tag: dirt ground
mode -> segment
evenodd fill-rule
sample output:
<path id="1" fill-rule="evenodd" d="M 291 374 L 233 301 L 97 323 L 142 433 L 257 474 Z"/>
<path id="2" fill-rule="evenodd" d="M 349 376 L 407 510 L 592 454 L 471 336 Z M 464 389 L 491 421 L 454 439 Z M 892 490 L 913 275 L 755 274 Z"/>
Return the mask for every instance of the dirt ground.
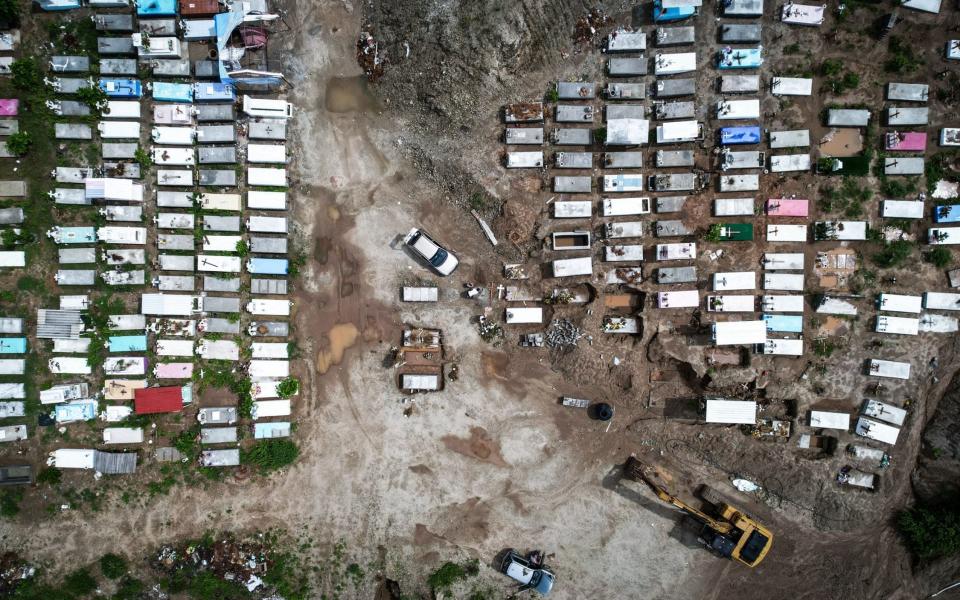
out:
<path id="1" fill-rule="evenodd" d="M 377 565 L 409 593 L 423 588 L 424 576 L 445 561 L 468 556 L 487 564 L 505 547 L 544 548 L 559 580 L 553 598 L 778 598 L 884 598 L 921 598 L 957 578 L 951 566 L 916 576 L 890 524 L 891 513 L 912 498 L 911 477 L 925 424 L 955 372 L 957 337 L 883 341 L 882 358 L 910 357 L 919 366 L 939 355 L 937 376 L 923 368 L 907 385 L 889 387 L 890 397 L 914 399 L 911 415 L 875 495 L 839 489 L 833 482 L 844 456 L 812 460 L 797 455 L 794 438 L 786 446 L 759 442 L 732 428 L 706 428 L 682 414 L 673 419 L 664 406 L 760 380 L 768 414 L 801 413 L 827 399 L 853 411 L 868 385 L 860 367 L 874 337 L 868 317 L 858 321 L 822 373 L 799 381 L 805 361 L 762 358 L 746 369 L 722 369 L 708 378 L 701 348 L 688 342 L 690 315 L 646 309 L 643 335 L 627 340 L 601 339 L 562 355 L 516 347 L 516 332 L 510 330 L 502 348 L 481 341 L 474 320 L 489 303 L 497 319 L 505 304 L 461 298 L 464 282 L 496 288 L 504 261 L 543 262 L 546 211 L 540 177 L 509 177 L 500 166 L 498 110 L 507 100 L 540 98 L 551 79 L 598 76 L 603 57 L 572 45 L 573 21 L 587 9 L 577 1 L 540 9 L 532 2 L 489 4 L 500 26 L 484 28 L 481 6 L 447 2 L 363 6 L 347 0 L 286 5 L 292 31 L 282 51 L 295 105 L 296 233 L 310 256 L 296 298 L 297 337 L 305 358 L 299 373 L 305 385 L 296 410 L 302 458 L 291 470 L 270 478 L 183 489 L 139 507 L 0 524 L 7 540 L 21 540 L 20 553 L 56 564 L 120 546 L 131 555 L 206 529 L 284 527 L 309 531 L 316 540 L 344 540 L 357 561 Z M 707 483 L 766 523 L 777 535 L 772 553 L 753 571 L 712 557 L 699 546 L 693 529 L 646 490 L 620 478 L 619 468 L 630 454 L 674 467 L 688 499 L 699 484 Z M 448 360 L 458 365 L 459 377 L 439 393 L 415 397 L 412 413 L 385 361 L 404 324 L 442 329 Z M 404 282 L 434 278 L 401 250 L 397 237 L 421 224 L 455 250 L 463 263 L 454 277 L 439 281 L 441 302 L 422 306 L 397 301 Z M 824 43 L 815 29 L 785 29 L 764 27 L 771 54 L 763 74 L 814 58 L 782 56 L 776 49 L 799 40 L 818 62 L 835 53 L 885 82 L 866 50 Z M 370 18 L 374 33 L 392 36 L 387 74 L 381 83 L 367 84 L 355 60 L 356 36 Z M 814 141 L 825 135 L 816 101 L 766 106 L 768 128 L 810 127 Z M 501 241 L 514 229 L 525 234 L 520 244 L 492 248 L 463 205 L 475 192 L 504 204 L 504 217 L 485 209 Z M 911 13 L 931 65 L 956 11 L 953 6 L 937 19 Z M 714 89 L 708 63 L 717 44 L 711 7 L 697 19 L 702 90 Z M 896 291 L 945 288 L 944 274 L 919 263 L 897 272 Z M 563 394 L 609 401 L 617 411 L 609 425 L 557 404 Z M 757 197 L 796 193 L 814 199 L 817 181 L 808 176 L 773 180 Z M 724 266 L 753 268 L 763 247 L 755 241 L 729 254 L 719 266 L 700 258 L 701 272 Z M 781 498 L 769 504 L 739 493 L 727 481 L 734 474 L 751 477 Z M 436 60 L 438 46 L 461 58 L 479 50 L 478 39 L 494 41 L 472 69 Z M 649 3 L 633 14 L 618 2 L 606 3 L 616 23 L 649 26 Z M 603 312 L 560 306 L 556 313 L 576 320 L 595 333 Z M 408 19 L 411 64 L 405 66 L 395 23 Z M 696 98 L 708 131 L 716 93 L 708 90 Z M 513 587 L 489 568 L 480 577 L 506 598 Z M 688 225 L 703 227 L 710 218 L 705 198 L 691 210 Z M 460 48 L 456 31 L 435 29 L 458 18 L 459 27 L 479 32 Z M 879 83 L 849 100 L 882 106 Z M 371 579 L 347 597 L 372 598 L 376 582 Z M 933 128 L 951 113 L 932 101 Z M 872 316 L 869 298 L 857 304 Z"/>

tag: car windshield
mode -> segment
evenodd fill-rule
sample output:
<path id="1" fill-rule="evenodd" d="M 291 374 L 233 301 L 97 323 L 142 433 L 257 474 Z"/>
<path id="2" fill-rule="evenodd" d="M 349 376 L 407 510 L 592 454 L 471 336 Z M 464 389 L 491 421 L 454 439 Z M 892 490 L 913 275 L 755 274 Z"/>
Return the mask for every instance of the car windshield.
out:
<path id="1" fill-rule="evenodd" d="M 447 259 L 448 255 L 447 251 L 443 249 L 438 247 L 436 252 L 433 256 L 429 261 L 434 267 L 440 267 Z"/>
<path id="2" fill-rule="evenodd" d="M 531 582 L 534 589 L 542 595 L 548 594 L 552 589 L 554 581 L 554 578 L 551 572 L 541 570 L 536 573 L 535 580 Z"/>

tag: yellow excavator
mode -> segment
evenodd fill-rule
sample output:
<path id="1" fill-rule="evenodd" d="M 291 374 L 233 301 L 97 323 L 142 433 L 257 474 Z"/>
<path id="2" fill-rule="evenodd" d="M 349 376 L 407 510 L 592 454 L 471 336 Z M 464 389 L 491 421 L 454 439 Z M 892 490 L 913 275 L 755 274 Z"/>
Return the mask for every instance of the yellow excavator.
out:
<path id="1" fill-rule="evenodd" d="M 632 456 L 626 463 L 625 474 L 628 478 L 648 485 L 659 499 L 674 506 L 701 523 L 700 540 L 715 553 L 750 567 L 754 567 L 761 563 L 771 548 L 773 541 L 773 534 L 747 514 L 725 503 L 708 499 L 717 511 L 715 517 L 695 508 L 671 494 L 657 481 L 657 470 L 645 465 Z"/>

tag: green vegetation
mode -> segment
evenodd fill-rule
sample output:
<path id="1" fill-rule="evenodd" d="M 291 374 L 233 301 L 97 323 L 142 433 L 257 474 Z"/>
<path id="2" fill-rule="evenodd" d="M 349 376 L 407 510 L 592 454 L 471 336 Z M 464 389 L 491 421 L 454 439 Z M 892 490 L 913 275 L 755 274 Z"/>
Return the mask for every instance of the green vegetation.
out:
<path id="1" fill-rule="evenodd" d="M 260 471 L 265 472 L 276 470 L 290 465 L 296 460 L 299 454 L 299 449 L 293 441 L 288 439 L 268 439 L 259 441 L 249 449 L 241 451 L 241 463 L 258 467 Z"/>
<path id="2" fill-rule="evenodd" d="M 91 593 L 97 589 L 97 582 L 87 569 L 82 568 L 73 571 L 64 579 L 63 586 L 64 591 L 75 597 L 82 597 Z"/>
<path id="3" fill-rule="evenodd" d="M 427 582 L 428 586 L 435 592 L 443 591 L 448 589 L 458 582 L 474 576 L 478 573 L 478 564 L 475 560 L 460 564 L 451 562 L 446 562 L 429 576 Z"/>
<path id="4" fill-rule="evenodd" d="M 898 513 L 896 521 L 897 528 L 914 557 L 924 562 L 960 553 L 960 501 L 940 506 L 916 506 Z"/>
<path id="5" fill-rule="evenodd" d="M 36 278 L 30 276 L 24 275 L 17 280 L 17 289 L 21 291 L 34 292 L 41 290 L 44 286 L 43 282 Z"/>
<path id="6" fill-rule="evenodd" d="M 949 249 L 942 247 L 938 247 L 931 250 L 924 255 L 924 260 L 938 268 L 945 268 L 952 264 L 953 260 L 953 256 Z"/>
<path id="7" fill-rule="evenodd" d="M 783 54 L 800 54 L 801 50 L 800 44 L 796 43 L 787 45 L 783 49 Z"/>
<path id="8" fill-rule="evenodd" d="M 0 495 L 0 516 L 7 518 L 14 518 L 20 511 L 20 502 L 22 501 L 24 493 L 21 488 L 4 490 Z"/>
<path id="9" fill-rule="evenodd" d="M 891 57 L 885 62 L 884 67 L 887 72 L 904 74 L 913 72 L 923 65 L 923 60 L 916 56 L 909 43 L 897 36 L 891 36 L 889 39 L 888 50 Z"/>
<path id="10" fill-rule="evenodd" d="M 601 127 L 594 130 L 593 134 L 595 143 L 600 144 L 605 144 L 607 137 L 607 127 Z"/>
<path id="11" fill-rule="evenodd" d="M 207 570 L 199 573 L 190 579 L 187 588 L 190 597 L 196 600 L 236 600 L 249 597 L 247 591 L 237 583 L 223 580 Z"/>
<path id="12" fill-rule="evenodd" d="M 838 59 L 827 59 L 820 65 L 820 74 L 825 77 L 833 77 L 838 75 L 842 72 L 843 62 Z"/>
<path id="13" fill-rule="evenodd" d="M 55 467 L 46 467 L 37 474 L 36 479 L 36 483 L 40 484 L 57 485 L 62 481 L 62 471 Z"/>
<path id="14" fill-rule="evenodd" d="M 6 141 L 7 149 L 13 154 L 17 156 L 24 156 L 29 150 L 32 144 L 32 139 L 28 131 L 20 131 L 9 136 Z"/>
<path id="15" fill-rule="evenodd" d="M 250 250 L 248 244 L 245 240 L 241 240 L 236 243 L 235 251 L 238 256 L 242 258 L 247 256 Z"/>
<path id="16" fill-rule="evenodd" d="M 546 97 L 546 101 L 555 103 L 559 101 L 559 94 L 558 90 L 556 86 L 554 86 L 547 92 Z"/>
<path id="17" fill-rule="evenodd" d="M 13 28 L 20 25 L 20 12 L 21 14 L 20 4 L 15 0 L 0 0 L 0 25 L 6 28 Z"/>
<path id="18" fill-rule="evenodd" d="M 12 77 L 11 80 L 15 88 L 22 91 L 29 92 L 36 92 L 45 88 L 43 71 L 33 57 L 26 57 L 13 61 L 10 68 Z"/>
<path id="19" fill-rule="evenodd" d="M 79 89 L 76 95 L 78 100 L 84 103 L 96 114 L 101 114 L 106 107 L 108 101 L 108 97 L 105 91 L 98 85 L 91 85 L 91 86 Z"/>
<path id="20" fill-rule="evenodd" d="M 875 264 L 881 268 L 893 268 L 901 265 L 912 255 L 913 249 L 913 244 L 906 240 L 898 240 L 885 244 L 881 251 L 873 255 L 872 259 Z"/>
<path id="21" fill-rule="evenodd" d="M 703 236 L 703 240 L 710 242 L 717 242 L 721 241 L 722 227 L 720 223 L 713 223 L 705 233 Z"/>
<path id="22" fill-rule="evenodd" d="M 122 557 L 116 554 L 108 553 L 101 556 L 99 563 L 101 572 L 106 578 L 115 580 L 125 576 L 128 570 L 126 560 Z"/>
<path id="23" fill-rule="evenodd" d="M 277 386 L 277 393 L 282 398 L 290 398 L 298 393 L 300 386 L 299 380 L 293 377 L 289 377 L 281 381 Z"/>
<path id="24" fill-rule="evenodd" d="M 836 349 L 836 345 L 830 340 L 823 338 L 816 338 L 814 344 L 814 354 L 823 358 L 829 358 Z"/>
<path id="25" fill-rule="evenodd" d="M 828 213 L 842 212 L 845 217 L 853 219 L 862 216 L 864 203 L 869 202 L 873 196 L 873 192 L 866 187 L 861 187 L 853 178 L 844 177 L 840 188 L 826 188 L 822 190 L 822 196 L 818 203 L 821 210 Z"/>
<path id="26" fill-rule="evenodd" d="M 138 146 L 134 154 L 134 160 L 140 165 L 142 173 L 145 173 L 152 167 L 153 163 L 152 157 L 148 151 L 139 146 Z"/>
<path id="27" fill-rule="evenodd" d="M 927 192 L 931 194 L 934 192 L 937 182 L 944 179 L 948 178 L 946 171 L 948 162 L 954 158 L 957 154 L 945 152 L 939 152 L 930 157 L 925 163 L 925 174 Z"/>
<path id="28" fill-rule="evenodd" d="M 916 181 L 912 178 L 908 178 L 904 180 L 897 180 L 881 178 L 880 188 L 884 197 L 891 198 L 903 198 L 917 191 Z"/>

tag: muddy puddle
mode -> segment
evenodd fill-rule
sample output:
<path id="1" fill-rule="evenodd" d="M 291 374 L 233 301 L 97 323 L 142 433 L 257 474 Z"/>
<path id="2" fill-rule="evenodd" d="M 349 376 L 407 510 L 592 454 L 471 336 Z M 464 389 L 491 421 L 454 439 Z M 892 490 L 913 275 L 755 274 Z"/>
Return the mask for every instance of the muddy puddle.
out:
<path id="1" fill-rule="evenodd" d="M 325 107 L 328 112 L 337 113 L 366 112 L 379 109 L 375 99 L 369 90 L 367 80 L 365 76 L 355 77 L 336 77 L 329 79 L 326 86 Z"/>
<path id="2" fill-rule="evenodd" d="M 854 128 L 831 129 L 825 137 L 821 139 L 819 147 L 823 155 L 837 157 L 848 157 L 857 155 L 861 153 L 863 149 L 863 139 L 858 129 Z"/>
<path id="3" fill-rule="evenodd" d="M 342 323 L 333 326 L 327 334 L 329 346 L 319 351 L 317 358 L 317 369 L 321 375 L 325 373 L 334 365 L 338 365 L 342 362 L 346 349 L 354 345 L 359 337 L 359 331 L 355 325 L 351 323 Z"/>

